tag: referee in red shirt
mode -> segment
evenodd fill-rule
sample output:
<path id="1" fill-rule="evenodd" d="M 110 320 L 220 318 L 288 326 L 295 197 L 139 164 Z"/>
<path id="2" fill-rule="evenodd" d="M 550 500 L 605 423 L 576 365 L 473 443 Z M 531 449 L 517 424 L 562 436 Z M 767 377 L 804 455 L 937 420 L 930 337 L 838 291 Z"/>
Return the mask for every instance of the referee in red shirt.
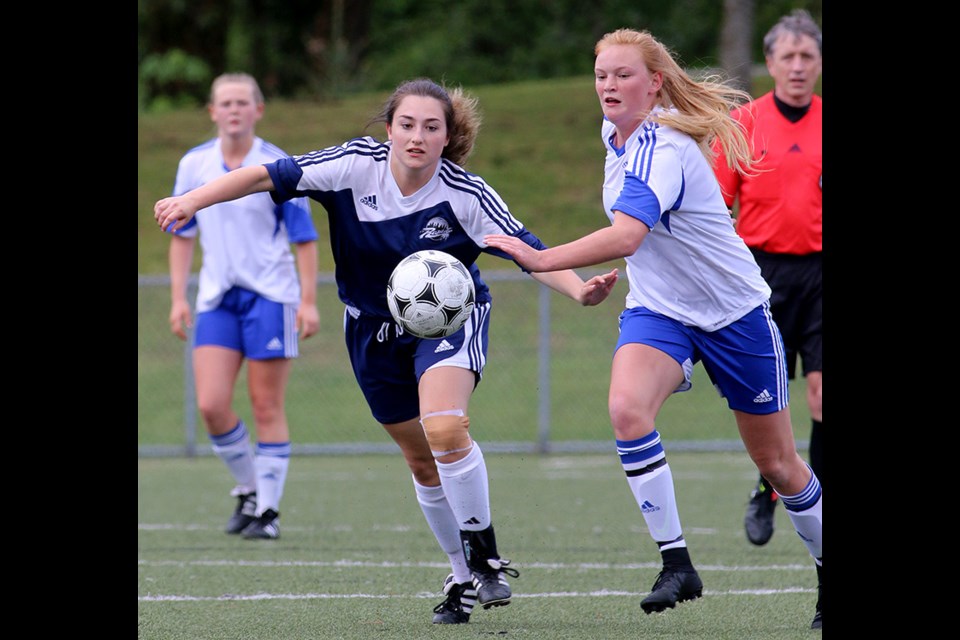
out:
<path id="1" fill-rule="evenodd" d="M 811 467 L 823 485 L 822 450 L 822 98 L 813 91 L 822 70 L 822 33 L 807 11 L 795 10 L 775 24 L 763 39 L 766 66 L 774 82 L 774 90 L 733 112 L 746 128 L 758 162 L 755 175 L 740 175 L 728 169 L 721 153 L 717 155 L 716 173 L 729 208 L 738 203 L 735 224 L 739 233 L 753 253 L 772 291 L 771 312 L 781 331 L 785 345 L 789 378 L 794 379 L 798 353 L 807 383 L 807 401 L 812 420 L 809 453 Z M 755 545 L 765 545 L 772 536 L 777 495 L 761 476 L 748 504 L 745 520 L 746 537 Z"/>

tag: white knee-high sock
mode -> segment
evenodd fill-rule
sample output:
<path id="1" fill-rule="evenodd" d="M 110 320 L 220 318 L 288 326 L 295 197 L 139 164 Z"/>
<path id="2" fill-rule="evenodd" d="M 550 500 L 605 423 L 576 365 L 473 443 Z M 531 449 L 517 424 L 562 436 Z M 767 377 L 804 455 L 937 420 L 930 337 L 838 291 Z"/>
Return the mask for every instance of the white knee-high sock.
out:
<path id="1" fill-rule="evenodd" d="M 487 528 L 491 523 L 488 476 L 483 455 L 477 442 L 473 441 L 472 449 L 464 459 L 451 463 L 436 463 L 444 492 L 458 524 L 459 529 L 469 531 L 480 531 Z"/>
<path id="2" fill-rule="evenodd" d="M 822 490 L 818 479 L 811 469 L 811 477 L 808 483 L 800 493 L 789 496 L 780 494 L 780 498 L 793 525 L 806 546 L 811 556 L 820 564 L 822 557 Z"/>
<path id="3" fill-rule="evenodd" d="M 254 454 L 250 439 L 243 420 L 238 420 L 237 425 L 230 431 L 219 436 L 209 435 L 213 452 L 224 462 L 237 484 L 235 491 L 236 495 L 250 494 L 256 490 L 256 474 L 254 466 Z"/>
<path id="4" fill-rule="evenodd" d="M 441 548 L 448 556 L 456 583 L 461 584 L 470 580 L 472 575 L 468 567 L 461 542 L 458 523 L 448 502 L 442 486 L 430 487 L 419 484 L 413 480 L 418 501 L 425 518 Z"/>
<path id="5" fill-rule="evenodd" d="M 290 442 L 282 443 L 258 443 L 256 448 L 255 465 L 256 473 L 257 505 L 256 514 L 259 518 L 267 509 L 272 509 L 279 514 L 279 506 L 283 493 L 288 470 L 291 447 Z"/>
<path id="6" fill-rule="evenodd" d="M 649 435 L 639 439 L 627 441 L 616 440 L 618 454 L 627 477 L 627 482 L 644 517 L 651 536 L 661 551 L 686 547 L 686 543 L 682 533 L 671 470 L 667 463 L 658 432 L 654 431 Z"/>

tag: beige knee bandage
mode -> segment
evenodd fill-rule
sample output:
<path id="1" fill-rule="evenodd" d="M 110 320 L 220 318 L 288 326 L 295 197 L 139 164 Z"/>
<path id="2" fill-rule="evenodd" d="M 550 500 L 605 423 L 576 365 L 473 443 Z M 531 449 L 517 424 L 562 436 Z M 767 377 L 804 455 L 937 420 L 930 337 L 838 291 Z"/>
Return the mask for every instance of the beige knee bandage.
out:
<path id="1" fill-rule="evenodd" d="M 432 455 L 436 458 L 451 454 L 469 450 L 473 446 L 468 432 L 469 424 L 469 418 L 463 415 L 463 411 L 458 409 L 431 413 L 422 417 L 421 424 L 431 449 Z"/>

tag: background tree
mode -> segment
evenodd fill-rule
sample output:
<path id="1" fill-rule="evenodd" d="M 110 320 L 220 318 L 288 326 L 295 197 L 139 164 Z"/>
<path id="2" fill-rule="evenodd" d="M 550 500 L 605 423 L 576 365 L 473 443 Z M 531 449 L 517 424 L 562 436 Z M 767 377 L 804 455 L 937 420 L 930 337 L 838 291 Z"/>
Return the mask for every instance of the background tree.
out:
<path id="1" fill-rule="evenodd" d="M 724 0 L 724 7 L 719 46 L 719 63 L 733 82 L 740 88 L 749 92 L 752 88 L 754 13 L 754 0 Z"/>
<path id="2" fill-rule="evenodd" d="M 204 103 L 212 76 L 227 71 L 246 71 L 257 77 L 267 97 L 327 100 L 359 91 L 388 90 L 404 79 L 425 75 L 457 84 L 475 85 L 592 74 L 593 44 L 607 31 L 626 26 L 650 30 L 689 67 L 724 67 L 742 82 L 748 82 L 752 63 L 763 61 L 759 38 L 782 15 L 797 7 L 806 8 L 822 26 L 822 0 L 768 0 L 755 7 L 755 0 L 677 0 L 667 3 L 650 0 L 595 0 L 587 6 L 579 0 L 138 0 L 138 106 L 155 108 L 187 102 Z"/>

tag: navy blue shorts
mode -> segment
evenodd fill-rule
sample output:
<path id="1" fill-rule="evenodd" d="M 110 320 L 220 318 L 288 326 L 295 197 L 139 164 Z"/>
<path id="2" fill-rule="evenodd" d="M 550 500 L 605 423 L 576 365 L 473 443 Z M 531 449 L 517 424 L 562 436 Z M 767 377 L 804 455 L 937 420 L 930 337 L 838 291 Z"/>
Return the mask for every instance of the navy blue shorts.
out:
<path id="1" fill-rule="evenodd" d="M 460 367 L 476 372 L 476 384 L 480 381 L 486 361 L 491 304 L 476 304 L 473 313 L 461 329 L 449 337 L 434 339 L 420 338 L 404 332 L 393 320 L 361 314 L 349 306 L 344 313 L 344 330 L 346 346 L 356 379 L 375 419 L 383 425 L 407 421 L 420 415 L 418 385 L 420 377 L 426 370 L 438 365 Z"/>
<path id="2" fill-rule="evenodd" d="M 681 365 L 686 379 L 674 392 L 691 389 L 693 366 L 701 361 L 712 383 L 731 409 L 758 415 L 774 413 L 787 406 L 789 401 L 789 391 L 783 344 L 778 328 L 772 318 L 768 303 L 764 303 L 740 319 L 720 329 L 710 332 L 686 325 L 643 307 L 628 308 L 620 315 L 620 334 L 616 349 L 625 344 L 636 343 L 648 345 L 667 353 Z"/>
<path id="3" fill-rule="evenodd" d="M 224 296 L 219 306 L 215 309 L 197 314 L 194 335 L 194 347 L 211 345 L 223 347 L 240 352 L 247 358 L 253 360 L 265 360 L 279 358 L 295 358 L 299 356 L 296 323 L 297 305 L 277 303 L 249 290 L 239 287 L 232 287 Z"/>

